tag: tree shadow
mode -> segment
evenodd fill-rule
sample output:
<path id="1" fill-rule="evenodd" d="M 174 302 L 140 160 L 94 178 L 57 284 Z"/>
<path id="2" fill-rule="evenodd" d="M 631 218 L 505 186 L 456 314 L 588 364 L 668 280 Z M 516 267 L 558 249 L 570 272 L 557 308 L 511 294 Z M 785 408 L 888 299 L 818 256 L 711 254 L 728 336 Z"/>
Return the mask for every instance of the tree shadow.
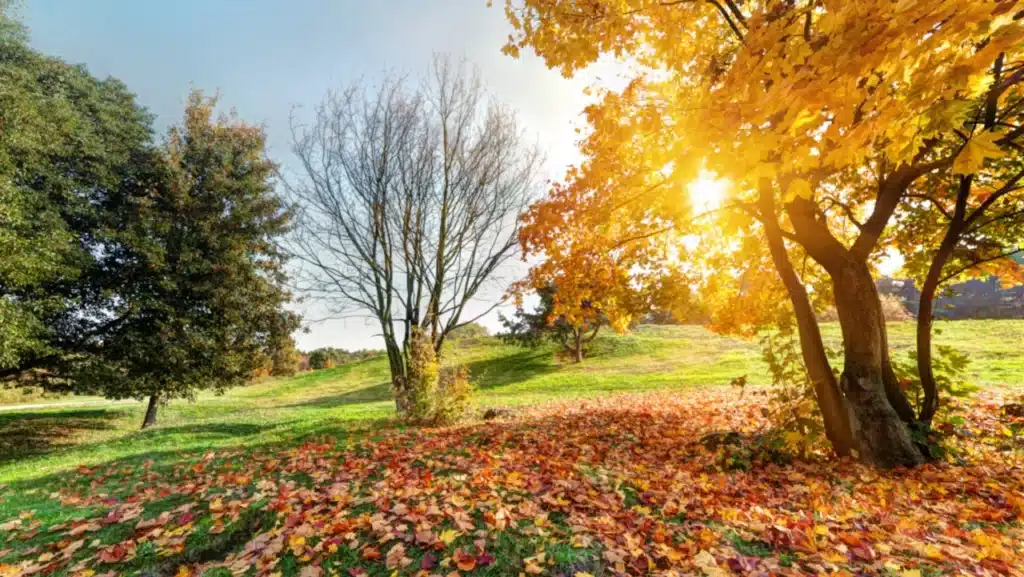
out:
<path id="1" fill-rule="evenodd" d="M 208 423 L 204 424 L 185 425 L 166 427 L 159 426 L 141 431 L 137 434 L 145 436 L 149 439 L 156 440 L 184 435 L 209 439 L 243 437 L 251 436 L 287 423 L 279 423 L 271 425 L 265 425 L 246 423 Z"/>
<path id="2" fill-rule="evenodd" d="M 467 364 L 471 382 L 479 389 L 490 389 L 526 381 L 533 378 L 558 371 L 560 366 L 552 362 L 552 352 L 546 348 L 526 349 L 515 354 L 476 361 Z"/>
<path id="3" fill-rule="evenodd" d="M 392 399 L 390 386 L 390 382 L 383 382 L 378 384 L 349 391 L 340 394 L 320 397 L 286 406 L 289 407 L 329 407 L 388 401 Z"/>
<path id="4" fill-rule="evenodd" d="M 83 409 L 52 412 L 22 412 L 0 413 L 0 465 L 26 458 L 45 454 L 59 448 L 73 443 L 75 438 L 84 432 L 93 431 L 111 430 L 116 428 L 115 422 L 129 413 L 124 411 L 107 409 Z"/>

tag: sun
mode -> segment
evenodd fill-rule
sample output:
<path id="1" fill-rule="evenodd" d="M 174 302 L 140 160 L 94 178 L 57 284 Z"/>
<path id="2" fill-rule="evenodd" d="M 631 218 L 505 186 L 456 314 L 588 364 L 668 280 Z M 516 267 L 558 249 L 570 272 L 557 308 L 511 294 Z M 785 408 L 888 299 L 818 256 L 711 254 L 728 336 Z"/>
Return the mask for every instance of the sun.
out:
<path id="1" fill-rule="evenodd" d="M 728 185 L 728 181 L 724 179 L 719 179 L 715 173 L 701 170 L 699 177 L 688 185 L 688 189 L 694 215 L 699 215 L 716 210 L 721 207 Z"/>

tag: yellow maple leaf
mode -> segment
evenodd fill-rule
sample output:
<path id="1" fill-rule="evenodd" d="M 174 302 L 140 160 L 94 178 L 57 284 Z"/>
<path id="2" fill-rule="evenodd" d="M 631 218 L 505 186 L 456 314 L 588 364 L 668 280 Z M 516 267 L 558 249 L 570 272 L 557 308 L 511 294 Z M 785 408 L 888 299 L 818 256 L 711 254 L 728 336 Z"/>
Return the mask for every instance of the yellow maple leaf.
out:
<path id="1" fill-rule="evenodd" d="M 573 577 L 594 577 L 591 573 L 585 572 L 576 572 Z"/>
<path id="2" fill-rule="evenodd" d="M 908 570 L 910 569 L 901 571 L 901 577 L 921 577 L 921 571 L 918 569 Z"/>
<path id="3" fill-rule="evenodd" d="M 438 537 L 446 546 L 451 544 L 459 535 L 459 533 L 452 529 L 448 529 L 441 532 Z"/>
<path id="4" fill-rule="evenodd" d="M 798 197 L 803 198 L 810 198 L 812 195 L 812 189 L 809 182 L 801 178 L 797 178 L 792 181 L 787 189 L 786 200 L 791 200 Z"/>
<path id="5" fill-rule="evenodd" d="M 955 174 L 971 174 L 983 168 L 985 159 L 996 158 L 1004 154 L 1002 150 L 996 142 L 1000 138 L 999 134 L 987 130 L 970 138 L 961 150 L 954 161 L 953 168 Z"/>

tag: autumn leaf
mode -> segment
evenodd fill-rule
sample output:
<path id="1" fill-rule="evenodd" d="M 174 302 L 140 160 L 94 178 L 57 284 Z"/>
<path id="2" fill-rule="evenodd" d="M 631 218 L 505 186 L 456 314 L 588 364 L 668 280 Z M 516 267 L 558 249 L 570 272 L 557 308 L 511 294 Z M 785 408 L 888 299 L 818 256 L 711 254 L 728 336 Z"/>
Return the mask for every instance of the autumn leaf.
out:
<path id="1" fill-rule="evenodd" d="M 98 558 L 101 562 L 110 564 L 119 562 L 125 558 L 128 553 L 128 548 L 121 544 L 116 544 L 114 545 L 103 549 L 98 553 Z"/>
<path id="2" fill-rule="evenodd" d="M 458 532 L 452 529 L 446 529 L 439 534 L 438 537 L 446 546 L 451 545 L 454 540 L 459 536 Z"/>
<path id="3" fill-rule="evenodd" d="M 954 172 L 958 174 L 972 174 L 982 169 L 986 159 L 997 158 L 1005 154 L 996 142 L 1001 136 L 993 131 L 985 131 L 971 137 L 956 156 L 953 166 Z"/>
<path id="4" fill-rule="evenodd" d="M 477 566 L 477 559 L 475 555 L 463 552 L 460 548 L 457 548 L 453 554 L 452 559 L 456 564 L 457 567 L 462 571 L 471 571 Z"/>

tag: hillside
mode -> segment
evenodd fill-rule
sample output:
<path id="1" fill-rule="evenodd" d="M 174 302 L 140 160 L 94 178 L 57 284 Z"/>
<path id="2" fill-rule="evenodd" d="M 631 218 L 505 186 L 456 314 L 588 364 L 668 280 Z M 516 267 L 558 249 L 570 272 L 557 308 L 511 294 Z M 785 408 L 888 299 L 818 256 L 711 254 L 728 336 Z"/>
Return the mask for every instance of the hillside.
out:
<path id="1" fill-rule="evenodd" d="M 979 570 L 1004 574 L 1020 562 L 1020 444 L 1001 409 L 1024 383 L 1020 346 L 1024 322 L 989 321 L 944 323 L 939 342 L 955 344 L 972 355 L 974 380 L 987 388 L 942 423 L 956 461 L 883 474 L 850 460 L 819 466 L 823 454 L 793 461 L 748 445 L 708 448 L 705 434 L 727 430 L 754 438 L 768 427 L 763 397 L 720 386 L 742 373 L 758 384 L 766 381 L 756 344 L 714 336 L 697 327 L 642 327 L 631 335 L 602 337 L 584 365 L 561 364 L 550 348 L 523 351 L 487 338 L 451 343 L 449 362 L 467 363 L 478 386 L 477 407 L 515 406 L 513 417 L 440 429 L 407 428 L 393 420 L 384 359 L 374 359 L 289 378 L 271 379 L 224 394 L 173 403 L 163 409 L 158 427 L 137 431 L 143 408 L 138 402 L 0 412 L 0 525 L 8 537 L 0 542 L 0 575 L 82 576 L 104 574 L 210 577 L 275 574 L 286 577 L 421 575 L 438 566 L 444 574 L 500 576 L 524 573 L 569 577 L 646 573 L 653 565 L 682 564 L 710 575 L 724 575 L 723 567 L 753 574 L 807 574 L 825 566 L 851 574 L 877 574 L 912 575 L 958 574 L 960 563 L 980 563 Z M 894 347 L 905 350 L 912 338 L 911 324 L 893 326 Z M 837 345 L 836 326 L 827 326 L 828 341 Z"/>
<path id="2" fill-rule="evenodd" d="M 393 415 L 385 359 L 373 359 L 336 368 L 265 381 L 230 391 L 221 396 L 201 395 L 195 402 L 175 401 L 161 410 L 159 426 L 152 431 L 137 431 L 145 407 L 134 402 L 0 412 L 0 481 L 39 475 L 82 464 L 159 451 L 269 443 L 298 436 L 356 426 L 362 427 Z M 591 357 L 581 365 L 561 363 L 552 348 L 524 349 L 503 345 L 496 337 L 452 343 L 446 361 L 468 364 L 477 390 L 475 402 L 479 407 L 516 406 L 541 403 L 562 398 L 587 397 L 613 392 L 631 392 L 727 384 L 732 378 L 746 374 L 753 385 L 768 382 L 757 343 L 718 336 L 696 326 L 644 326 L 626 336 L 605 335 L 596 340 Z M 971 354 L 973 381 L 980 385 L 1024 386 L 1024 354 L 1018 345 L 1024 341 L 1024 321 L 958 321 L 938 324 L 938 344 L 952 344 Z M 913 346 L 913 323 L 895 323 L 891 328 L 891 343 L 897 352 Z M 826 337 L 833 346 L 840 344 L 837 325 L 825 325 Z"/>

